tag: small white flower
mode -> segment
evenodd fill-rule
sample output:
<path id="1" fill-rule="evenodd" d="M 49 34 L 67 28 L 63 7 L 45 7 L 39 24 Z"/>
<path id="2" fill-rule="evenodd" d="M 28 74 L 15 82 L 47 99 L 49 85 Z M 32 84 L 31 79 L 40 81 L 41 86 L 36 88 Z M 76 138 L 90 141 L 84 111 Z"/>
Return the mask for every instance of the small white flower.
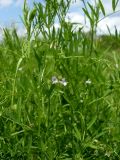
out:
<path id="1" fill-rule="evenodd" d="M 53 76 L 52 79 L 52 84 L 57 84 L 59 82 L 56 76 Z"/>
<path id="2" fill-rule="evenodd" d="M 60 83 L 64 86 L 66 86 L 68 82 L 64 79 L 66 78 L 61 78 L 63 79 L 58 82 Z"/>
<path id="3" fill-rule="evenodd" d="M 64 85 L 62 86 L 66 86 L 68 82 L 64 79 L 66 78 L 62 78 L 60 81 L 56 76 L 53 76 L 51 80 L 52 82 L 52 84 L 57 84 L 58 83 Z"/>
<path id="4" fill-rule="evenodd" d="M 84 83 L 89 84 L 91 84 L 92 83 L 90 79 L 89 79 Z"/>

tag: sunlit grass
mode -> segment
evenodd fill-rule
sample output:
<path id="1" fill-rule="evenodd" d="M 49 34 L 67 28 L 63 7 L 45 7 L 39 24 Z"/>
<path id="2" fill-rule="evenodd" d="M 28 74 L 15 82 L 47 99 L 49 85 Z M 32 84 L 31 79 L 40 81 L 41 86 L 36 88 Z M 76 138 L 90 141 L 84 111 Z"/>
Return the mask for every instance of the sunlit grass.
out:
<path id="1" fill-rule="evenodd" d="M 120 63 L 118 43 L 120 39 L 120 36 L 109 36 L 97 38 L 94 30 L 99 19 L 98 12 L 99 11 L 91 8 L 93 16 L 89 17 L 88 13 L 85 8 L 84 12 L 91 22 L 91 32 L 85 34 L 81 29 L 74 33 L 72 24 L 64 21 L 65 16 L 68 10 L 70 4 L 62 1 L 59 5 L 56 0 L 51 3 L 47 0 L 45 8 L 39 3 L 35 3 L 33 10 L 29 10 L 25 0 L 23 12 L 23 21 L 27 31 L 27 37 L 19 38 L 15 29 L 12 32 L 7 29 L 4 30 L 4 35 L 3 40 L 0 45 L 0 57 L 1 61 L 0 66 L 0 160 L 54 160 L 108 160 L 115 160 L 120 159 L 120 101 L 119 97 L 120 91 L 120 71 L 119 67 Z M 53 27 L 57 15 L 60 23 L 60 28 L 57 30 Z M 102 10 L 104 15 L 104 6 L 100 3 L 97 9 Z M 115 1 L 113 0 L 113 10 L 115 7 Z M 110 43 L 115 44 L 113 47 Z M 112 39 L 111 43 L 108 41 Z"/>

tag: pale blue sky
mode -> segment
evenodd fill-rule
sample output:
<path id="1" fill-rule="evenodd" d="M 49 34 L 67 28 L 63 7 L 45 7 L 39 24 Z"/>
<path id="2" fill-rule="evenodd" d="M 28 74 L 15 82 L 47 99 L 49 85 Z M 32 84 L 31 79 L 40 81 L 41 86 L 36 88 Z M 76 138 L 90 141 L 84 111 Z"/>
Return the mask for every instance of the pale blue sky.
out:
<path id="1" fill-rule="evenodd" d="M 24 1 L 25 0 L 0 0 L 0 25 L 1 23 L 6 25 L 12 22 L 12 21 L 15 22 L 20 22 L 21 20 L 20 21 L 20 17 L 22 14 L 22 9 Z M 31 6 L 32 5 L 32 1 L 34 0 L 28 0 L 29 5 Z M 39 0 L 35 0 L 37 1 Z"/>
<path id="2" fill-rule="evenodd" d="M 22 9 L 24 1 L 25 0 L 0 0 L 0 25 L 1 23 L 3 24 L 7 24 L 11 23 L 11 21 L 21 22 L 20 21 L 20 17 L 18 17 L 22 15 Z M 45 0 L 27 0 L 30 7 L 31 5 L 32 7 L 33 1 L 38 2 L 42 2 Z M 79 9 L 79 5 L 77 6 L 76 4 L 76 6 L 71 8 L 71 10 L 72 12 L 77 11 L 79 12 L 80 8 Z"/>
<path id="3" fill-rule="evenodd" d="M 0 27 L 10 26 L 12 23 L 16 23 L 19 28 L 20 32 L 23 30 L 22 22 L 21 21 L 20 16 L 22 16 L 22 8 L 24 0 L 0 0 Z M 78 22 L 84 24 L 84 16 L 82 10 L 83 5 L 82 4 L 80 0 L 76 0 L 76 2 L 77 3 L 73 3 L 72 7 L 70 9 L 69 13 L 67 15 L 69 18 L 71 22 Z M 119 31 L 120 29 L 120 12 L 110 17 L 105 18 L 104 20 L 100 22 L 99 27 L 99 31 L 105 33 L 107 33 L 107 29 L 106 25 L 108 25 L 113 33 L 114 31 L 114 26 L 116 25 Z M 105 7 L 105 11 L 108 13 L 112 12 L 112 0 L 102 0 L 103 3 Z M 27 0 L 29 5 L 32 6 L 33 2 L 34 1 L 38 2 L 45 1 L 43 0 Z M 93 4 L 96 1 L 94 0 L 86 0 Z M 117 10 L 120 10 L 120 4 L 119 2 Z M 89 25 L 88 21 L 86 25 L 89 26 Z M 58 24 L 55 25 L 58 26 Z"/>

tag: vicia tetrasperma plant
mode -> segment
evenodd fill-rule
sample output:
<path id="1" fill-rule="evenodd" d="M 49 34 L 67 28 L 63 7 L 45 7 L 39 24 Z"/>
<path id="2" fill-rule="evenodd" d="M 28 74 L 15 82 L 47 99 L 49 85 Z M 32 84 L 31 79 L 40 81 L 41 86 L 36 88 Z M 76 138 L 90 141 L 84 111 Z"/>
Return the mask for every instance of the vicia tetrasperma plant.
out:
<path id="1" fill-rule="evenodd" d="M 84 32 L 84 26 L 76 30 L 74 28 L 76 24 L 64 21 L 71 5 L 71 0 L 44 0 L 44 4 L 35 2 L 31 10 L 25 0 L 23 8 L 23 15 L 22 20 L 28 34 L 21 38 L 17 34 L 16 28 L 14 30 L 4 29 L 4 36 L 0 46 L 0 56 L 1 60 L 0 67 L 0 150 L 0 159 L 3 160 L 116 160 L 120 159 L 120 101 L 119 97 L 120 93 L 120 60 L 119 56 L 120 48 L 113 48 L 120 40 L 120 35 L 115 27 L 115 35 L 106 36 L 100 37 L 96 35 L 98 23 L 107 16 L 102 0 L 97 0 L 95 5 L 85 1 L 81 0 L 83 4 L 83 11 L 90 24 L 90 30 L 88 33 Z M 112 0 L 111 5 L 113 13 L 117 11 L 116 8 L 120 0 Z M 59 28 L 55 29 L 55 22 L 59 23 Z M 101 20 L 101 15 L 103 16 Z"/>

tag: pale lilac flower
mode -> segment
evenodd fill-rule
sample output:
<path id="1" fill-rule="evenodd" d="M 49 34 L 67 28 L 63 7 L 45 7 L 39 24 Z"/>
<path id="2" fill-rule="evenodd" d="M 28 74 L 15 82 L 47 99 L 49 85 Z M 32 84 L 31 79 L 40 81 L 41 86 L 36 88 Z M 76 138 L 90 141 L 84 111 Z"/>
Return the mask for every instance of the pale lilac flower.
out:
<path id="1" fill-rule="evenodd" d="M 57 84 L 59 82 L 56 76 L 53 76 L 52 79 L 52 84 Z"/>
<path id="2" fill-rule="evenodd" d="M 58 83 L 64 85 L 62 86 L 66 86 L 68 82 L 67 82 L 65 78 L 63 78 L 60 80 L 55 76 L 53 76 L 51 80 L 52 80 L 52 84 L 57 84 Z"/>
<path id="3" fill-rule="evenodd" d="M 68 82 L 64 79 L 66 78 L 61 78 L 63 79 L 58 82 L 60 83 L 64 86 L 66 86 Z"/>

